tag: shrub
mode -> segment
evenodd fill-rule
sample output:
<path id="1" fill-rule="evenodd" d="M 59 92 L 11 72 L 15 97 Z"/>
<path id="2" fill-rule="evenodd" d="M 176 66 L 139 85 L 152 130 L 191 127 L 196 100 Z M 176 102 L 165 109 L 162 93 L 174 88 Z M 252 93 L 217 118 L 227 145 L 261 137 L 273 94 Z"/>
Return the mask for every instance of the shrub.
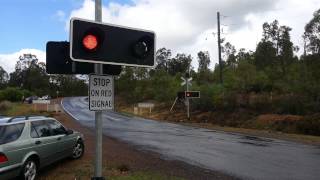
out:
<path id="1" fill-rule="evenodd" d="M 13 102 L 17 101 L 21 101 L 22 99 L 23 94 L 22 91 L 17 88 L 9 87 L 5 89 L 2 92 L 5 99 L 6 100 Z"/>
<path id="2" fill-rule="evenodd" d="M 1 101 L 0 104 L 0 111 L 2 112 L 7 110 L 11 107 L 11 103 L 8 101 Z"/>
<path id="3" fill-rule="evenodd" d="M 272 107 L 271 104 L 270 95 L 266 93 L 262 93 L 258 94 L 254 93 L 251 93 L 249 96 L 249 108 L 259 113 L 263 113 L 270 112 Z"/>
<path id="4" fill-rule="evenodd" d="M 306 113 L 306 106 L 304 98 L 302 97 L 291 95 L 283 95 L 285 96 L 281 96 L 274 100 L 272 104 L 274 109 L 274 113 L 285 114 L 302 115 Z"/>
<path id="5" fill-rule="evenodd" d="M 22 90 L 21 91 L 24 97 L 25 98 L 29 97 L 33 95 L 33 93 L 27 90 L 24 89 Z"/>
<path id="6" fill-rule="evenodd" d="M 193 105 L 193 108 L 204 111 L 223 110 L 231 111 L 235 109 L 236 103 L 235 93 L 231 92 L 227 92 L 225 88 L 221 85 L 217 84 L 206 84 L 198 86 L 193 86 L 192 90 L 196 90 L 200 91 L 200 99 L 195 99 L 192 101 Z"/>
<path id="7" fill-rule="evenodd" d="M 0 91 L 0 100 L 7 100 L 13 102 L 22 101 L 23 95 L 24 97 L 25 98 L 30 96 L 33 94 L 30 91 L 26 90 L 22 90 L 18 88 L 12 87 L 8 87 L 5 89 Z"/>
<path id="8" fill-rule="evenodd" d="M 296 125 L 296 129 L 297 133 L 312 135 L 315 135 L 320 136 L 320 118 L 319 116 L 316 116 L 312 117 L 308 117 L 300 121 L 298 121 Z"/>

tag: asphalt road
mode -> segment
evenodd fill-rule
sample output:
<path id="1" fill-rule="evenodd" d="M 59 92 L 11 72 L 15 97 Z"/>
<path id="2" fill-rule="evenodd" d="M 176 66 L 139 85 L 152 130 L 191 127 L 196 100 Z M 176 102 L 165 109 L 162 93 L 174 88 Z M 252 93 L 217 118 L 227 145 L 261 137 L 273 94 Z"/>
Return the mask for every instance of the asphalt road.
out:
<path id="1" fill-rule="evenodd" d="M 163 158 L 183 161 L 203 168 L 219 171 L 244 179 L 283 179 L 320 180 L 320 147 L 301 144 L 286 141 L 221 132 L 217 131 L 162 122 L 135 117 L 128 117 L 115 112 L 110 111 L 103 114 L 103 132 L 104 134 L 129 143 L 141 150 L 150 150 L 161 154 Z M 90 127 L 94 127 L 94 113 L 88 110 L 88 104 L 83 97 L 75 97 L 73 98 L 64 98 L 62 104 L 65 110 L 83 125 Z"/>

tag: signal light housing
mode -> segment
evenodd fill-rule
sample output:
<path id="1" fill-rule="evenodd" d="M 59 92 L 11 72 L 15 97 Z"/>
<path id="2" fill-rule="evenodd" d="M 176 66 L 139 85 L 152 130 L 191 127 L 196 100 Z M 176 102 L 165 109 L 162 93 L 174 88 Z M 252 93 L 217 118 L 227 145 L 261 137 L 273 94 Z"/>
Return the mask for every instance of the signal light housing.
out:
<path id="1" fill-rule="evenodd" d="M 70 57 L 73 61 L 95 63 L 143 67 L 154 67 L 155 63 L 155 32 L 150 31 L 103 23 L 75 18 L 70 19 Z M 95 36 L 97 41 L 93 40 L 95 39 L 89 35 Z"/>
<path id="2" fill-rule="evenodd" d="M 185 97 L 190 98 L 200 98 L 200 91 L 185 91 Z"/>
<path id="3" fill-rule="evenodd" d="M 185 99 L 186 97 L 189 98 L 200 98 L 200 91 L 180 91 L 176 93 L 178 94 L 177 95 L 178 99 Z"/>
<path id="4" fill-rule="evenodd" d="M 46 72 L 49 74 L 90 74 L 95 72 L 94 65 L 95 64 L 83 62 L 75 62 L 71 60 L 69 54 L 70 56 L 69 49 L 70 51 L 69 42 L 55 42 L 51 41 L 46 43 Z M 115 65 L 104 64 L 103 67 L 103 74 L 112 75 L 116 75 L 116 76 L 120 74 L 122 70 L 121 66 Z"/>

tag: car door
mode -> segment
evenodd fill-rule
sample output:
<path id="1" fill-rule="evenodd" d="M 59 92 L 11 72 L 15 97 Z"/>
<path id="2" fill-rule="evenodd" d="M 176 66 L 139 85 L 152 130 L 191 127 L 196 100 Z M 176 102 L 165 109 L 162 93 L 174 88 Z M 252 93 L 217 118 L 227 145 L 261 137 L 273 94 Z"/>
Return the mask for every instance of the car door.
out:
<path id="1" fill-rule="evenodd" d="M 75 139 L 74 136 L 70 135 L 67 135 L 67 131 L 66 130 L 62 124 L 55 120 L 47 120 L 46 123 L 48 123 L 53 135 L 57 137 L 59 149 L 58 155 L 59 153 L 59 158 L 65 157 L 70 155 L 72 152 L 73 147 L 75 143 Z"/>
<path id="2" fill-rule="evenodd" d="M 41 121 L 35 121 L 31 122 L 31 136 L 33 139 L 34 149 L 38 154 L 40 158 L 41 167 L 49 164 L 53 162 L 57 159 L 59 151 L 59 140 L 57 140 L 57 136 L 53 135 L 48 124 L 43 120 L 39 120 Z"/>

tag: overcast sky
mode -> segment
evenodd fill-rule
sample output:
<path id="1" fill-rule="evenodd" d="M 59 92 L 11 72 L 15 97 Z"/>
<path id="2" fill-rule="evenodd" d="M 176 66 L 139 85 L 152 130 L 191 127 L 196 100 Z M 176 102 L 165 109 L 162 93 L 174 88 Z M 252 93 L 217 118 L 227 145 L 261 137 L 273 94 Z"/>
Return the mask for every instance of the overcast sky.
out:
<path id="1" fill-rule="evenodd" d="M 155 31 L 157 35 L 157 48 L 165 47 L 171 49 L 175 55 L 176 52 L 190 54 L 194 57 L 193 66 L 197 68 L 197 59 L 196 54 L 200 51 L 209 51 L 211 59 L 211 68 L 217 61 L 217 11 L 221 12 L 222 37 L 236 46 L 236 49 L 245 48 L 251 50 L 255 50 L 256 45 L 261 38 L 263 22 L 271 22 L 275 19 L 279 20 L 280 24 L 289 26 L 293 29 L 291 35 L 294 44 L 302 47 L 303 42 L 301 37 L 304 31 L 304 26 L 312 17 L 313 12 L 320 8 L 320 0 L 274 0 L 115 0 L 109 1 L 103 0 L 103 21 L 110 23 L 133 27 L 142 28 Z M 69 36 L 69 21 L 71 17 L 79 17 L 89 19 L 94 19 L 94 0 L 51 0 L 45 1 L 31 0 L 27 2 L 23 0 L 7 0 L 0 3 L 0 18 L 2 22 L 0 37 L 4 43 L 0 44 L 0 66 L 4 67 L 7 72 L 13 72 L 15 64 L 21 54 L 30 52 L 37 55 L 41 61 L 45 61 L 45 43 L 48 41 L 59 41 L 68 40 Z"/>

